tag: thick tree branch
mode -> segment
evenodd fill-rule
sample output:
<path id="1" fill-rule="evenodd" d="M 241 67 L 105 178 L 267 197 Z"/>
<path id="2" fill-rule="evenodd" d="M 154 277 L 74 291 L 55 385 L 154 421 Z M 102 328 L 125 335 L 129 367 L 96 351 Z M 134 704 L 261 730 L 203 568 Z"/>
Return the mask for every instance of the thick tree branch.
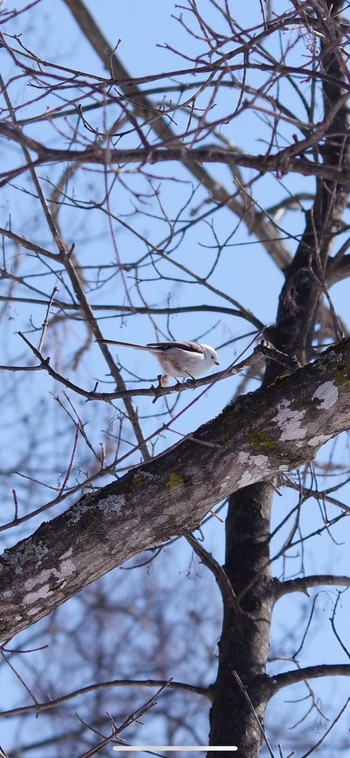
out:
<path id="1" fill-rule="evenodd" d="M 339 676 L 350 676 L 350 664 L 325 664 L 323 665 L 319 665 L 311 666 L 282 673 L 271 678 L 270 683 L 272 686 L 272 694 L 275 694 L 284 687 L 290 686 L 306 680 L 330 676 L 330 677 Z"/>
<path id="2" fill-rule="evenodd" d="M 350 576 L 341 575 L 321 574 L 319 575 L 312 575 L 286 581 L 274 580 L 276 599 L 284 596 L 289 593 L 300 592 L 308 594 L 308 590 L 312 587 L 327 586 L 350 586 Z"/>
<path id="3" fill-rule="evenodd" d="M 259 392 L 242 397 L 225 409 L 218 418 L 199 428 L 190 438 L 153 461 L 132 470 L 119 480 L 83 497 L 65 513 L 42 525 L 33 535 L 5 552 L 0 560 L 1 596 L 0 634 L 2 639 L 7 639 L 41 618 L 91 582 L 138 553 L 176 535 L 183 535 L 196 529 L 204 516 L 215 504 L 240 488 L 298 466 L 314 458 L 316 451 L 327 441 L 350 427 L 350 340 L 345 340 L 328 350 L 314 363 L 297 370 L 294 374 L 276 380 L 274 384 Z"/>

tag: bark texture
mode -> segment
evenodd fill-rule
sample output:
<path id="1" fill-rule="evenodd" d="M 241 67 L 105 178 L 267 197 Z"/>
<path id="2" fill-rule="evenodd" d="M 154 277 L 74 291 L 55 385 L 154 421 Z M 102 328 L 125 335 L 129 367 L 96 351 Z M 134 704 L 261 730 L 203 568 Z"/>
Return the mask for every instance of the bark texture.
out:
<path id="1" fill-rule="evenodd" d="M 343 340 L 312 363 L 287 376 L 281 377 L 265 389 L 239 398 L 211 422 L 202 426 L 188 439 L 158 458 L 131 471 L 119 480 L 83 497 L 63 514 L 40 526 L 34 534 L 5 552 L 0 559 L 1 604 L 0 633 L 2 639 L 7 639 L 41 618 L 96 579 L 141 551 L 177 535 L 183 535 L 197 528 L 205 514 L 219 501 L 247 485 L 263 480 L 269 480 L 277 474 L 297 467 L 313 458 L 320 447 L 331 438 L 350 427 L 350 340 Z"/>
<path id="2" fill-rule="evenodd" d="M 226 555 L 224 568 L 238 599 L 237 607 L 225 605 L 222 634 L 219 647 L 219 667 L 214 692 L 214 700 L 211 712 L 211 745 L 239 745 L 239 754 L 253 758 L 259 755 L 261 743 L 265 709 L 270 693 L 265 672 L 269 643 L 270 622 L 274 596 L 269 560 L 270 516 L 273 488 L 266 482 L 244 488 L 231 497 L 226 526 Z"/>

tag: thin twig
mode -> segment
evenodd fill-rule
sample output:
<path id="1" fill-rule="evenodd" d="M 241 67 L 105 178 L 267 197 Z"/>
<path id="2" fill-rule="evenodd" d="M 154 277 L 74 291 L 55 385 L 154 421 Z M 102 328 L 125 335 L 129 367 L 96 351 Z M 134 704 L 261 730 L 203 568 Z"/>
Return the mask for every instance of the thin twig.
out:
<path id="1" fill-rule="evenodd" d="M 207 566 L 213 574 L 220 590 L 224 602 L 229 604 L 237 614 L 242 615 L 243 612 L 240 606 L 230 581 L 225 571 L 211 554 L 191 535 L 185 535 L 185 538 L 199 557 L 203 564 Z"/>
<path id="2" fill-rule="evenodd" d="M 55 295 L 58 290 L 58 289 L 55 285 L 52 292 L 48 303 L 44 321 L 42 326 L 42 330 L 38 348 L 39 353 L 42 349 L 43 344 L 45 336 L 49 323 L 49 316 L 52 305 Z"/>
<path id="3" fill-rule="evenodd" d="M 267 738 L 264 730 L 257 715 L 254 707 L 246 688 L 243 683 L 237 672 L 233 669 L 232 673 L 244 697 L 250 708 L 256 722 L 262 735 L 268 750 L 271 758 L 275 758 L 270 744 Z"/>
<path id="4" fill-rule="evenodd" d="M 335 718 L 330 726 L 323 735 L 317 743 L 308 751 L 301 756 L 301 758 L 308 758 L 322 743 L 326 738 L 335 725 L 339 720 L 347 708 L 350 701 L 349 697 L 343 707 Z"/>

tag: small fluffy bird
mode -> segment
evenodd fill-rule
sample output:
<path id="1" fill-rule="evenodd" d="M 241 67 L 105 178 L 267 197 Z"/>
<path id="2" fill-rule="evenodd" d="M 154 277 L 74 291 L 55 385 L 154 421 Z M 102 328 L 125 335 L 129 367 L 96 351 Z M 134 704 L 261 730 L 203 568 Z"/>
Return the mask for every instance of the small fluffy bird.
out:
<path id="1" fill-rule="evenodd" d="M 215 365 L 219 365 L 219 361 L 218 356 L 214 348 L 208 345 L 189 341 L 187 342 L 180 342 L 174 341 L 155 343 L 149 343 L 144 346 L 114 340 L 104 339 L 99 341 L 105 343 L 149 352 L 157 358 L 164 374 L 160 379 L 161 386 L 167 386 L 169 376 L 176 377 L 185 377 L 194 378 L 210 371 Z"/>

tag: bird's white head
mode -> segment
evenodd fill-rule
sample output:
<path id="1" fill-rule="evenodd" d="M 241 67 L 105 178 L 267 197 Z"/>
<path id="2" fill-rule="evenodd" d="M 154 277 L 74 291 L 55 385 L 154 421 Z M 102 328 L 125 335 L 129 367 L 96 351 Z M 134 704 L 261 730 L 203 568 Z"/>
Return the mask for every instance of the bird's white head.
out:
<path id="1" fill-rule="evenodd" d="M 214 366 L 212 365 L 219 365 L 219 359 L 217 353 L 214 348 L 208 345 L 202 344 L 203 349 L 204 351 L 204 355 L 205 365 L 207 366 L 208 370 Z"/>

